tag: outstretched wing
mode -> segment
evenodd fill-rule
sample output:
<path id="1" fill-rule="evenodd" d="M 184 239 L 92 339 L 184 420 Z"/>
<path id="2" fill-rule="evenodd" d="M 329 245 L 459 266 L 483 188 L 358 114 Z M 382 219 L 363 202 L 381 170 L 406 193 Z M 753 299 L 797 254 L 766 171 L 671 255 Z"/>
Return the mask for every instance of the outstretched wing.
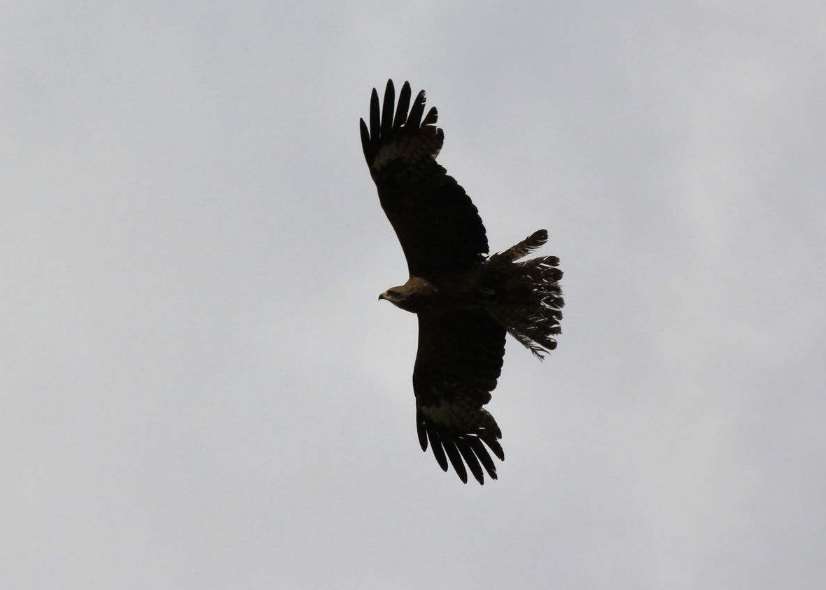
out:
<path id="1" fill-rule="evenodd" d="M 364 120 L 360 121 L 361 138 L 365 157 L 372 177 L 377 186 L 381 204 L 397 235 L 406 257 L 410 274 L 430 279 L 447 272 L 466 270 L 480 263 L 489 250 L 485 229 L 477 210 L 464 190 L 435 160 L 443 144 L 444 132 L 435 126 L 438 114 L 434 106 L 422 120 L 425 104 L 425 91 L 418 92 L 409 111 L 411 92 L 409 83 L 405 82 L 400 93 L 398 104 L 394 110 L 395 94 L 393 83 L 388 80 L 381 112 L 376 89 L 372 91 L 369 130 Z"/>
<path id="2" fill-rule="evenodd" d="M 499 441 L 501 432 L 492 415 L 483 408 L 490 400 L 502 367 L 505 344 L 505 331 L 484 309 L 445 313 L 419 313 L 419 343 L 413 378 L 417 409 L 416 417 L 419 440 L 423 450 L 427 449 L 429 443 L 433 453 L 443 470 L 447 471 L 448 459 L 463 482 L 467 482 L 467 467 L 480 484 L 484 483 L 483 467 L 493 479 L 497 478 L 495 465 L 488 452 L 488 447 L 500 460 L 504 460 L 504 453 Z"/>

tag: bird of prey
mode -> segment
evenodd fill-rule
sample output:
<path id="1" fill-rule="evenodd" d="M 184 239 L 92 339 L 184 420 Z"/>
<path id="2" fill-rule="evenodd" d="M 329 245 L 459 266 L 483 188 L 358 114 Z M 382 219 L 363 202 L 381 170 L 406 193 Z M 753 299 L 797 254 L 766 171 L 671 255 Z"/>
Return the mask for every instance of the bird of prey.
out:
<path id="1" fill-rule="evenodd" d="M 430 447 L 442 470 L 448 471 L 448 460 L 461 480 L 466 484 L 468 468 L 478 482 L 484 484 L 484 473 L 497 480 L 496 466 L 487 450 L 504 461 L 500 430 L 492 415 L 484 409 L 499 378 L 503 362 L 506 331 L 539 358 L 556 347 L 564 303 L 559 283 L 562 276 L 556 256 L 524 257 L 547 242 L 547 231 L 542 228 L 508 250 L 488 256 L 486 231 L 477 210 L 463 188 L 436 161 L 444 140 L 443 130 L 437 127 L 437 109 L 432 107 L 425 116 L 425 92 L 421 90 L 411 102 L 411 86 L 405 81 L 396 104 L 393 80 L 387 82 L 382 106 L 375 88 L 371 96 L 369 124 L 359 121 L 363 152 L 381 204 L 400 241 L 408 266 L 409 278 L 405 284 L 385 290 L 378 297 L 418 316 L 418 348 L 413 375 L 418 437 L 423 451 Z"/>

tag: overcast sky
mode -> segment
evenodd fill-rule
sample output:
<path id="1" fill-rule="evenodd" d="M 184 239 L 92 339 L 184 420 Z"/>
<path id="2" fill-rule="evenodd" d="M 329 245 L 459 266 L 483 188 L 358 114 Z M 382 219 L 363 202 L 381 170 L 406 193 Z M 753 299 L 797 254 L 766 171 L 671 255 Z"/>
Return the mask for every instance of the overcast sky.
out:
<path id="1" fill-rule="evenodd" d="M 826 322 L 824 260 L 826 253 L 826 8 L 821 1 L 435 2 L 33 2 L 3 2 L 0 25 L 0 587 L 13 589 L 581 589 L 819 589 L 826 587 Z M 471 195 L 486 224 L 492 249 L 502 250 L 541 227 L 552 236 L 543 252 L 561 256 L 567 304 L 559 349 L 543 364 L 510 339 L 502 378 L 489 407 L 504 432 L 500 481 L 463 485 L 417 446 L 411 376 L 416 347 L 416 318 L 376 299 L 379 292 L 407 279 L 403 254 L 381 210 L 361 152 L 357 119 L 367 115 L 370 91 L 390 78 L 426 89 L 447 137 L 440 161 Z"/>

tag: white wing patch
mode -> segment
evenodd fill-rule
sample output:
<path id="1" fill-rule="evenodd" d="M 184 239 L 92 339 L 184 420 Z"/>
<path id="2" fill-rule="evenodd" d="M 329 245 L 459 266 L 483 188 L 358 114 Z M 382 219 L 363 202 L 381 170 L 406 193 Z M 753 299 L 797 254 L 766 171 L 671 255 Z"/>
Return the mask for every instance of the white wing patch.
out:
<path id="1" fill-rule="evenodd" d="M 437 405 L 419 406 L 420 411 L 430 420 L 434 423 L 458 432 L 467 433 L 476 431 L 480 427 L 496 427 L 492 416 L 475 401 L 467 398 L 456 398 L 451 403 L 441 399 Z"/>
<path id="2" fill-rule="evenodd" d="M 443 134 L 435 127 L 427 126 L 422 128 L 414 135 L 406 135 L 402 132 L 400 136 L 383 145 L 379 150 L 372 163 L 372 168 L 377 171 L 382 170 L 390 161 L 401 160 L 409 164 L 414 163 L 427 157 L 434 159 L 439 155 L 443 142 Z"/>
<path id="3" fill-rule="evenodd" d="M 453 420 L 453 416 L 454 411 L 452 405 L 442 400 L 437 406 L 422 406 L 421 409 L 422 413 L 435 423 L 448 426 L 452 426 Z"/>

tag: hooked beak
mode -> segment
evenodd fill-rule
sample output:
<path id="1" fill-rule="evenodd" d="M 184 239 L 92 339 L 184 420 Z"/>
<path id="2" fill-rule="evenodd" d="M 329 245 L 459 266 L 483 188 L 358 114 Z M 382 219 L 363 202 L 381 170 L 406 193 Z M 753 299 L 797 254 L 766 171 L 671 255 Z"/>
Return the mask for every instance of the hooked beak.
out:
<path id="1" fill-rule="evenodd" d="M 378 296 L 378 301 L 380 301 L 384 299 L 388 299 L 386 297 L 386 293 L 384 292 Z"/>

